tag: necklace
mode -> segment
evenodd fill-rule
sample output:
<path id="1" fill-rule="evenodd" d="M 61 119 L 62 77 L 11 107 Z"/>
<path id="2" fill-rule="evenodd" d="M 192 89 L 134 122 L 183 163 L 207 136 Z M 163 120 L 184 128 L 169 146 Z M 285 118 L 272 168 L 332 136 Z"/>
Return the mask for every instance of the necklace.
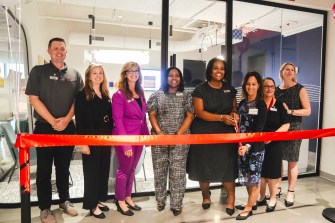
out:
<path id="1" fill-rule="evenodd" d="M 221 89 L 222 87 L 222 82 L 220 82 L 220 85 L 218 87 L 214 86 L 209 82 L 208 81 L 209 86 L 215 89 Z"/>

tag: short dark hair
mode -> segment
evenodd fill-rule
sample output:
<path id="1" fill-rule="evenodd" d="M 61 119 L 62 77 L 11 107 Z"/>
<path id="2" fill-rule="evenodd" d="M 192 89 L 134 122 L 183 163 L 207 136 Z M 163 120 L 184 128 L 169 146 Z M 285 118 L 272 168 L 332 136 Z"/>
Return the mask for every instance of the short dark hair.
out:
<path id="1" fill-rule="evenodd" d="M 227 65 L 226 61 L 223 60 L 219 58 L 215 57 L 216 58 L 213 58 L 209 61 L 207 66 L 206 69 L 206 80 L 209 81 L 212 79 L 212 72 L 213 66 L 216 61 L 221 61 L 224 65 L 224 78 L 226 75 L 227 68 L 226 64 Z"/>
<path id="2" fill-rule="evenodd" d="M 163 82 L 161 89 L 166 93 L 168 93 L 169 89 L 168 81 L 166 80 L 168 80 L 169 72 L 174 69 L 178 72 L 180 79 L 180 83 L 178 87 L 177 91 L 182 92 L 184 91 L 184 81 L 182 73 L 179 68 L 175 67 L 169 67 L 165 72 L 163 77 L 163 81 L 162 84 Z"/>
<path id="3" fill-rule="evenodd" d="M 62 38 L 57 37 L 50 39 L 48 44 L 48 48 L 50 48 L 53 41 L 54 43 L 54 41 L 63 42 L 66 46 L 65 40 Z"/>
<path id="4" fill-rule="evenodd" d="M 248 94 L 247 93 L 246 89 L 246 85 L 248 81 L 249 78 L 253 76 L 257 81 L 259 85 L 259 90 L 258 88 L 257 93 L 256 100 L 260 100 L 262 99 L 263 91 L 262 79 L 261 75 L 257 72 L 255 71 L 251 71 L 253 72 L 249 72 L 245 75 L 242 86 L 243 97 L 247 99 Z"/>

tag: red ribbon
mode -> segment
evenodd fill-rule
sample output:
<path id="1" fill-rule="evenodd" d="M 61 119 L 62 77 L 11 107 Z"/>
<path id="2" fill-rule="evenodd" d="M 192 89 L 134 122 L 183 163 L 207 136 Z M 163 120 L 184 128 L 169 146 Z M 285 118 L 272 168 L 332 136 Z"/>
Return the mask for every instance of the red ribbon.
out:
<path id="1" fill-rule="evenodd" d="M 330 129 L 307 130 L 284 132 L 269 132 L 247 133 L 212 134 L 201 134 L 179 135 L 131 135 L 118 136 L 110 135 L 59 135 L 37 134 L 18 134 L 16 140 L 15 147 L 23 147 L 27 148 L 34 147 L 64 146 L 75 145 L 100 145 L 104 146 L 121 145 L 161 145 L 184 144 L 208 144 L 231 143 L 247 142 L 268 141 L 303 139 L 311 139 L 335 136 L 335 128 L 328 128 Z"/>

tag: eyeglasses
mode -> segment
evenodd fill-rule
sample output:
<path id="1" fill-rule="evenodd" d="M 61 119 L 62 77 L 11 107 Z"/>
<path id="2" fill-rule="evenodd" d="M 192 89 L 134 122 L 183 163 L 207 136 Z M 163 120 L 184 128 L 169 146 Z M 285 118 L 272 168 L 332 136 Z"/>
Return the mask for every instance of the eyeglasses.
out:
<path id="1" fill-rule="evenodd" d="M 273 85 L 264 85 L 263 88 L 268 89 L 275 89 L 275 86 Z"/>
<path id="2" fill-rule="evenodd" d="M 139 70 L 127 70 L 127 73 L 131 74 L 138 73 L 139 73 Z"/>

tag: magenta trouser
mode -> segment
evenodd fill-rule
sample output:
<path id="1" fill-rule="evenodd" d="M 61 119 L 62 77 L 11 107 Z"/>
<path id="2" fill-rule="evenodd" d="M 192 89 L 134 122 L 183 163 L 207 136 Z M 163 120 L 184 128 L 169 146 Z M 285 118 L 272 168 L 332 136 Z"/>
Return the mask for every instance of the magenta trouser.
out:
<path id="1" fill-rule="evenodd" d="M 134 183 L 135 171 L 136 167 L 141 156 L 142 150 L 143 150 L 143 146 L 132 146 L 133 154 L 133 156 L 129 157 L 125 156 L 123 149 L 123 147 L 120 147 L 116 146 L 115 149 L 118 158 L 118 162 L 119 162 L 117 171 L 116 175 L 115 192 L 115 197 L 116 199 L 121 201 L 125 200 L 126 197 L 130 197 L 131 196 L 133 181 Z"/>

